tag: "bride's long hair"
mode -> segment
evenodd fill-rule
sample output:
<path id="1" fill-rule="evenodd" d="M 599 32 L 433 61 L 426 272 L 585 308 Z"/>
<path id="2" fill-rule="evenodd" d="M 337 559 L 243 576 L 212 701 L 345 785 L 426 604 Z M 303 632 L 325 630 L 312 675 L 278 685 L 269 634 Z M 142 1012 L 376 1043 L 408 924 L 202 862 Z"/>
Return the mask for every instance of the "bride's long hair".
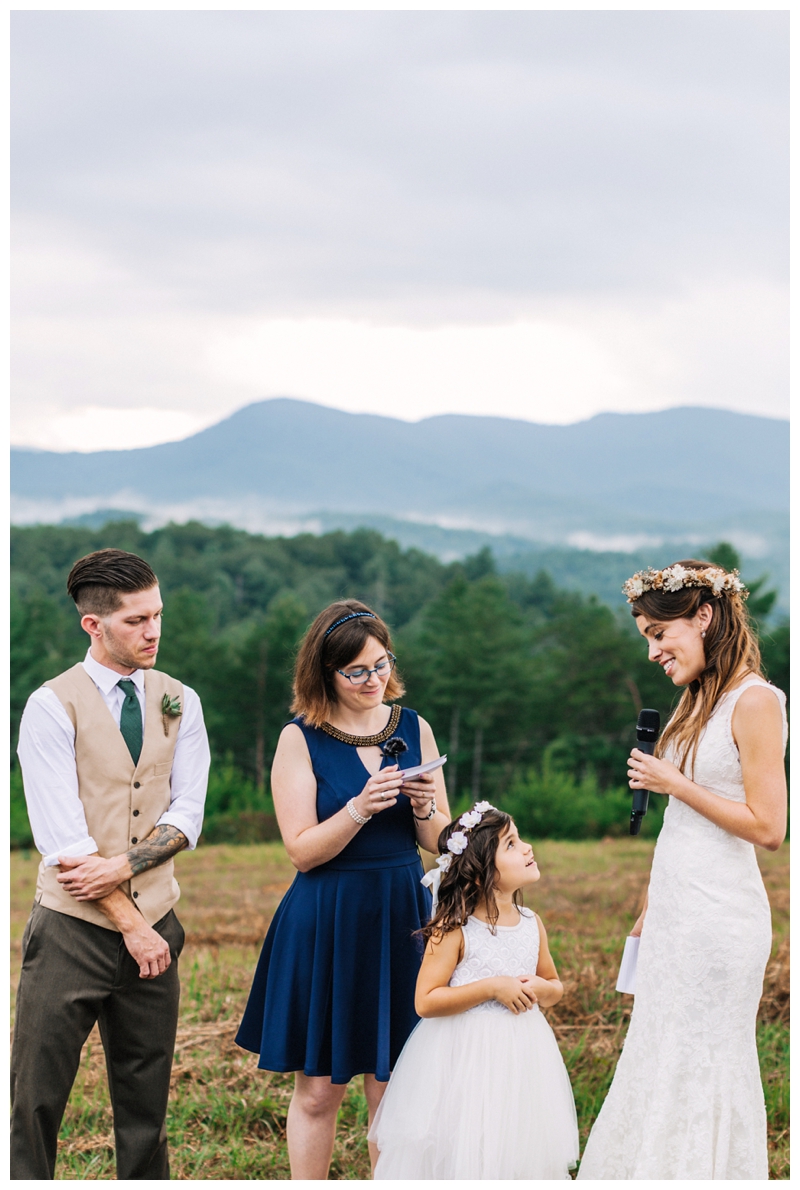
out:
<path id="1" fill-rule="evenodd" d="M 633 617 L 644 616 L 651 621 L 667 621 L 694 617 L 703 604 L 710 604 L 712 617 L 704 638 L 706 666 L 698 678 L 688 684 L 657 745 L 656 755 L 662 756 L 670 743 L 675 751 L 677 767 L 691 775 L 700 738 L 719 699 L 737 684 L 744 672 L 763 673 L 760 649 L 742 595 L 735 591 L 724 591 L 715 596 L 709 587 L 686 587 L 677 591 L 647 590 L 631 605 Z M 703 570 L 714 567 L 713 563 L 690 559 L 673 564 L 689 569 Z"/>

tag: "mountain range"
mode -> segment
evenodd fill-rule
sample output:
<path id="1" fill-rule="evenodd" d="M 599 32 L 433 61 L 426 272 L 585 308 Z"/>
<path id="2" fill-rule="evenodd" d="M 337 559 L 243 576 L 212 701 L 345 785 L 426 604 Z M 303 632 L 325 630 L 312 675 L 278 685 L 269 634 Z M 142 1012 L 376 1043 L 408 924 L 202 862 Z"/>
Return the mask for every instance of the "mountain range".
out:
<path id="1" fill-rule="evenodd" d="M 300 400 L 276 398 L 251 404 L 218 423 L 182 441 L 129 450 L 63 453 L 16 449 L 11 454 L 12 519 L 15 523 L 95 521 L 123 512 L 136 515 L 145 526 L 192 519 L 287 535 L 366 525 L 445 558 L 459 557 L 488 543 L 498 558 L 530 570 L 541 551 L 603 551 L 613 576 L 626 565 L 621 552 L 657 561 L 665 551 L 681 555 L 724 538 L 733 542 L 750 565 L 768 571 L 781 590 L 781 604 L 788 594 L 789 422 L 699 407 L 675 408 L 656 413 L 602 414 L 572 425 L 545 425 L 504 418 L 446 415 L 411 423 L 387 417 L 347 413 Z"/>
<path id="2" fill-rule="evenodd" d="M 226 519 L 233 509 L 251 516 L 258 508 L 266 518 L 301 517 L 316 513 L 381 514 L 403 520 L 497 533 L 556 543 L 576 534 L 659 534 L 702 530 L 709 521 L 743 521 L 761 514 L 785 514 L 788 507 L 789 422 L 691 406 L 641 414 L 602 414 L 572 425 L 544 425 L 502 418 L 444 415 L 412 423 L 374 415 L 347 413 L 298 400 L 278 398 L 249 405 L 221 422 L 182 441 L 131 450 L 63 453 L 16 449 L 11 452 L 11 487 L 16 519 L 30 520 L 37 506 L 72 505 L 77 513 L 107 505 L 163 516 L 191 508 Z"/>

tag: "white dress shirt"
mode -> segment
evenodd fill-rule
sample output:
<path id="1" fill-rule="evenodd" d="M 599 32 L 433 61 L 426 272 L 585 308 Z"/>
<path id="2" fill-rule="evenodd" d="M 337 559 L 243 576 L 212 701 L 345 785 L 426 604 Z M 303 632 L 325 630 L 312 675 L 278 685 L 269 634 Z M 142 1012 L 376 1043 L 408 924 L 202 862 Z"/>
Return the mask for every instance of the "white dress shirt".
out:
<path id="1" fill-rule="evenodd" d="M 89 834 L 83 805 L 79 798 L 75 750 L 75 729 L 63 705 L 53 690 L 43 685 L 28 698 L 21 722 L 18 749 L 29 819 L 35 843 L 47 866 L 57 866 L 59 855 L 72 856 L 90 855 L 98 850 L 96 842 Z M 184 696 L 172 766 L 170 806 L 156 823 L 174 825 L 186 836 L 190 849 L 194 849 L 201 831 L 210 760 L 210 752 L 199 698 L 193 690 L 184 685 Z M 123 675 L 98 663 L 88 651 L 82 664 L 96 686 L 118 725 L 125 694 L 118 684 L 120 680 L 132 680 L 145 719 L 144 671 L 138 669 L 129 675 Z"/>

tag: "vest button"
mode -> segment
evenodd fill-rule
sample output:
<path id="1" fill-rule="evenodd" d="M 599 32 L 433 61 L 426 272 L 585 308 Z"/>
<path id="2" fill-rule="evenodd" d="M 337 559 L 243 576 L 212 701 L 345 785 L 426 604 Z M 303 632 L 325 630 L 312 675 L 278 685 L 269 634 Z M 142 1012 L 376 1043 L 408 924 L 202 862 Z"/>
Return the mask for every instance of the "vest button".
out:
<path id="1" fill-rule="evenodd" d="M 136 781 L 134 783 L 134 788 L 136 788 L 136 789 L 140 788 L 140 782 Z"/>
<path id="2" fill-rule="evenodd" d="M 140 815 L 138 814 L 141 813 L 137 810 L 134 810 L 133 812 L 133 816 L 135 817 Z"/>
<path id="3" fill-rule="evenodd" d="M 138 898 L 139 893 L 136 891 L 133 892 L 133 897 L 136 898 Z"/>
<path id="4" fill-rule="evenodd" d="M 138 843 L 138 839 L 136 837 L 132 837 L 132 841 L 131 839 L 132 844 L 136 844 Z"/>

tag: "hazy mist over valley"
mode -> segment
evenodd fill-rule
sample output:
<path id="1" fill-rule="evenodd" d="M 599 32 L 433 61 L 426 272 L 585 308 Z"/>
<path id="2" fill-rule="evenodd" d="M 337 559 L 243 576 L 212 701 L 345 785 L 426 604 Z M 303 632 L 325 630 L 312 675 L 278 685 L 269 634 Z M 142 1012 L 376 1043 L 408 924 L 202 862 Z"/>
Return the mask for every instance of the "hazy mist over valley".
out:
<path id="1" fill-rule="evenodd" d="M 489 545 L 502 567 L 527 571 L 545 566 L 569 583 L 570 556 L 586 555 L 576 572 L 606 599 L 633 563 L 659 565 L 723 539 L 736 546 L 751 572 L 768 573 L 781 592 L 780 607 L 788 602 L 788 421 L 693 407 L 638 414 L 603 414 L 568 426 L 544 425 L 504 418 L 448 415 L 410 422 L 368 414 L 352 414 L 297 400 L 278 398 L 252 404 L 208 429 L 183 440 L 135 450 L 71 453 L 17 450 L 12 451 L 12 518 L 15 524 L 74 522 L 96 524 L 122 514 L 134 514 L 144 527 L 198 520 L 276 536 L 369 526 L 400 542 L 451 561 Z"/>

